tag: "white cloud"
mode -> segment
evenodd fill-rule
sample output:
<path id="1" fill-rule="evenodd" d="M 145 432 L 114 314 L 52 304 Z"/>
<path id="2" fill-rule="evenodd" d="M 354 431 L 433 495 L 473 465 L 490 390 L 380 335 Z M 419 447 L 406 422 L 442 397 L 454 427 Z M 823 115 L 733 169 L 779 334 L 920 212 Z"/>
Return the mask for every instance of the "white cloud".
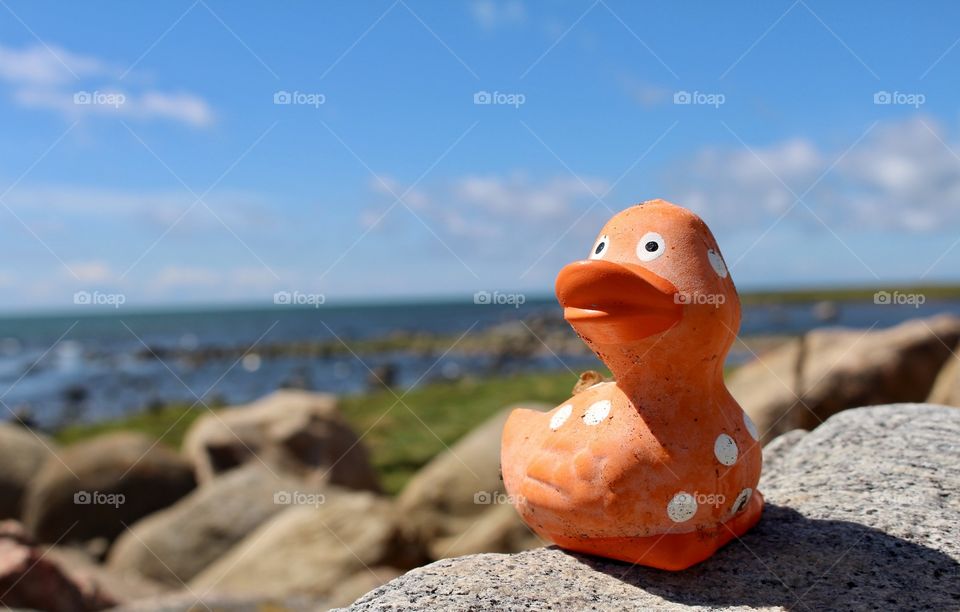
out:
<path id="1" fill-rule="evenodd" d="M 586 179 L 582 181 L 572 177 L 558 177 L 539 183 L 533 183 L 525 175 L 515 175 L 505 178 L 494 176 L 470 176 L 462 178 L 455 182 L 452 191 L 453 197 L 465 204 L 466 208 L 504 218 L 516 216 L 539 221 L 548 221 L 568 214 L 573 201 L 582 198 L 597 198 L 593 194 L 600 195 L 607 189 L 606 182 L 598 179 Z"/>
<path id="2" fill-rule="evenodd" d="M 950 143 L 944 130 L 931 120 L 914 119 L 906 122 L 878 127 L 868 146 L 860 147 L 851 152 L 838 166 L 838 172 L 849 184 L 843 195 L 850 203 L 855 214 L 855 223 L 914 231 L 929 231 L 954 226 L 960 222 L 960 160 L 957 156 L 958 142 Z"/>
<path id="3" fill-rule="evenodd" d="M 239 266 L 218 268 L 206 266 L 184 265 L 169 265 L 152 274 L 143 275 L 136 295 L 142 294 L 154 298 L 166 298 L 188 294 L 192 296 L 218 300 L 227 299 L 258 299 L 264 301 L 272 297 L 272 293 L 284 287 L 289 287 L 295 276 L 284 270 L 272 271 L 262 266 Z M 273 273 L 278 273 L 284 280 L 279 280 Z"/>
<path id="4" fill-rule="evenodd" d="M 146 120 L 153 119 L 169 119 L 200 127 L 210 125 L 214 119 L 214 112 L 203 99 L 191 94 L 181 93 L 170 94 L 156 91 L 147 91 L 140 95 L 131 94 L 119 89 L 90 91 L 81 89 L 70 91 L 57 91 L 46 89 L 25 88 L 15 91 L 14 100 L 23 108 L 53 110 L 72 118 L 91 115 L 116 116 Z M 99 102 L 80 103 L 77 96 L 88 97 Z"/>
<path id="5" fill-rule="evenodd" d="M 59 48 L 49 48 L 38 45 L 21 49 L 0 46 L 0 79 L 12 85 L 12 99 L 23 108 L 55 111 L 73 120 L 82 116 L 119 116 L 141 120 L 170 120 L 198 127 L 210 126 L 216 117 L 211 107 L 202 97 L 186 92 L 168 92 L 156 90 L 132 91 L 129 85 L 120 87 L 120 70 L 102 59 L 78 54 Z"/>
<path id="6" fill-rule="evenodd" d="M 474 0 L 470 6 L 471 14 L 476 23 L 485 29 L 491 30 L 499 27 L 522 24 L 527 19 L 526 8 L 523 2 L 519 0 Z"/>
<path id="7" fill-rule="evenodd" d="M 167 93 L 155 91 L 147 91 L 139 99 L 135 98 L 134 113 L 144 117 L 161 117 L 178 120 L 198 126 L 206 126 L 212 123 L 214 117 L 211 107 L 202 99 L 189 93 Z"/>
<path id="8" fill-rule="evenodd" d="M 665 87 L 644 81 L 639 80 L 629 75 L 622 75 L 619 80 L 620 85 L 627 94 L 637 103 L 646 108 L 650 108 L 670 102 L 672 99 L 673 91 Z"/>
<path id="9" fill-rule="evenodd" d="M 223 273 L 209 268 L 181 266 L 166 266 L 153 278 L 153 285 L 157 288 L 163 290 L 177 288 L 218 285 L 222 281 Z"/>
<path id="10" fill-rule="evenodd" d="M 445 183 L 414 189 L 404 196 L 404 201 L 430 226 L 452 238 L 471 239 L 486 239 L 506 236 L 520 228 L 527 228 L 533 233 L 542 232 L 545 228 L 554 227 L 563 230 L 601 195 L 608 190 L 608 182 L 595 178 L 554 177 L 537 182 L 521 172 L 507 176 L 487 175 L 468 175 Z M 405 190 L 393 180 L 384 178 L 382 182 L 376 180 L 372 186 L 375 192 L 385 195 L 392 202 L 395 194 L 402 195 Z M 380 216 L 380 211 L 365 210 L 361 214 L 361 223 L 368 226 Z"/>
<path id="11" fill-rule="evenodd" d="M 418 203 L 410 206 L 415 218 L 401 206 L 394 208 L 375 228 L 379 238 L 370 237 L 365 245 L 380 240 L 399 247 L 403 255 L 377 265 L 377 274 L 403 279 L 408 287 L 424 286 L 424 279 L 443 278 L 442 286 L 434 286 L 432 292 L 462 290 L 473 286 L 477 278 L 496 279 L 504 286 L 546 287 L 557 268 L 571 259 L 571 254 L 585 254 L 599 229 L 610 215 L 610 211 L 596 200 L 609 189 L 608 181 L 584 176 L 582 181 L 566 175 L 542 178 L 515 172 L 509 175 L 469 175 L 419 186 L 404 198 Z M 359 212 L 360 220 L 368 225 L 382 214 L 393 200 L 393 195 L 381 195 L 378 207 Z M 417 278 L 410 279 L 409 270 L 417 270 Z M 611 199 L 607 205 L 617 208 L 618 204 Z M 351 256 L 363 259 L 362 251 Z"/>
<path id="12" fill-rule="evenodd" d="M 73 185 L 20 185 L 5 198 L 5 202 L 23 218 L 31 222 L 38 219 L 87 220 L 95 218 L 107 221 L 134 221 L 164 230 L 179 219 L 178 228 L 183 230 L 223 227 L 200 203 L 193 207 L 193 211 L 180 219 L 195 202 L 195 197 L 183 188 L 170 191 L 134 191 Z M 272 212 L 267 201 L 259 195 L 240 191 L 223 189 L 209 195 L 203 200 L 234 230 L 255 229 L 262 231 L 280 221 Z"/>
<path id="13" fill-rule="evenodd" d="M 18 83 L 49 86 L 73 83 L 79 78 L 108 75 L 117 71 L 100 59 L 73 53 L 58 47 L 45 47 L 40 44 L 22 49 L 16 49 L 0 46 L 0 79 Z"/>
<path id="14" fill-rule="evenodd" d="M 107 282 L 116 278 L 116 274 L 109 264 L 103 261 L 96 260 L 94 261 L 73 261 L 65 263 L 73 277 L 80 282 L 97 284 Z"/>
<path id="15" fill-rule="evenodd" d="M 960 160 L 947 148 L 948 140 L 943 130 L 931 121 L 918 118 L 879 126 L 843 157 L 844 149 L 825 150 L 804 139 L 794 139 L 748 150 L 742 147 L 726 150 L 713 148 L 702 150 L 689 162 L 672 166 L 666 175 L 671 194 L 676 201 L 697 210 L 714 224 L 768 226 L 795 202 L 794 194 L 803 195 L 813 184 L 818 184 L 802 199 L 831 227 L 861 230 L 878 229 L 913 231 L 932 231 L 960 222 Z M 819 223 L 806 214 L 805 221 Z"/>

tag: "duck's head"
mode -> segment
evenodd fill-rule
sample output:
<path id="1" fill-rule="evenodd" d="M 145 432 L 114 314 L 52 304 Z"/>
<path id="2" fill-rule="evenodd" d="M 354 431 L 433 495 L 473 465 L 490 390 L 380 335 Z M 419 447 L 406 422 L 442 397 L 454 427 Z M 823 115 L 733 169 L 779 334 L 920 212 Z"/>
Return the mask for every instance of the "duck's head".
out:
<path id="1" fill-rule="evenodd" d="M 739 329 L 740 305 L 736 290 L 714 237 L 703 221 L 691 211 L 662 200 L 651 200 L 622 211 L 607 222 L 590 250 L 588 258 L 565 266 L 557 276 L 556 291 L 566 319 L 606 364 L 616 371 L 619 359 L 634 364 L 657 357 L 696 363 L 703 361 L 716 362 L 719 369 Z"/>

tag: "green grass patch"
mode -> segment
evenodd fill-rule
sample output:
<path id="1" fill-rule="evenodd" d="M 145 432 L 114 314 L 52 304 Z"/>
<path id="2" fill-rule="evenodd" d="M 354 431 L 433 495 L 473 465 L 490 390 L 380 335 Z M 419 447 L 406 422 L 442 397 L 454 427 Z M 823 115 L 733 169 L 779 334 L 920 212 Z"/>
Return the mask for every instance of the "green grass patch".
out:
<path id="1" fill-rule="evenodd" d="M 523 401 L 533 401 L 556 405 L 569 397 L 577 378 L 568 372 L 530 374 L 479 380 L 466 380 L 454 383 L 436 383 L 416 388 L 405 395 L 398 391 L 404 402 L 398 403 L 394 395 L 387 390 L 342 398 L 342 412 L 360 436 L 365 432 L 364 442 L 370 450 L 373 462 L 380 475 L 383 486 L 390 493 L 397 493 L 414 473 L 431 459 L 491 416 L 510 404 Z"/>
<path id="2" fill-rule="evenodd" d="M 179 448 L 187 430 L 192 423 L 207 411 L 203 408 L 192 408 L 188 405 L 176 405 L 156 410 L 143 411 L 113 420 L 94 423 L 72 425 L 59 430 L 54 437 L 60 444 L 65 445 L 73 443 L 103 434 L 120 431 L 133 431 L 140 432 L 157 439 L 171 447 Z"/>
<path id="3" fill-rule="evenodd" d="M 342 397 L 340 410 L 359 436 L 366 432 L 363 442 L 370 451 L 373 464 L 379 473 L 385 490 L 390 493 L 397 493 L 414 473 L 435 456 L 492 415 L 510 404 L 523 401 L 535 401 L 556 405 L 570 396 L 576 377 L 568 372 L 530 374 L 455 382 L 434 383 L 415 388 L 404 395 L 403 390 L 395 390 L 404 399 L 400 404 L 392 392 L 385 390 Z M 170 447 L 179 448 L 189 426 L 199 417 L 206 413 L 205 409 L 186 406 L 172 406 L 158 410 L 146 411 L 110 421 L 69 426 L 55 433 L 58 443 L 66 445 L 106 433 L 120 431 L 138 431 L 158 439 Z"/>

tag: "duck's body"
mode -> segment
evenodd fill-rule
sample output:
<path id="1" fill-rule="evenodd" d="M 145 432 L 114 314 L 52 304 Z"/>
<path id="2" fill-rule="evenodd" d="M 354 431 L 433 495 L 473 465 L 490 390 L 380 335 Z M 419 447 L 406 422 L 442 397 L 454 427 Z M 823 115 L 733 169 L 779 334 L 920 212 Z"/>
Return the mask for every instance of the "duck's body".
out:
<path id="1" fill-rule="evenodd" d="M 594 384 L 546 414 L 525 410 L 514 411 L 505 426 L 501 451 L 504 483 L 524 521 L 539 535 L 565 548 L 665 569 L 682 569 L 706 559 L 729 540 L 746 532 L 760 519 L 763 501 L 756 489 L 761 467 L 761 451 L 753 425 L 723 384 L 722 364 L 739 324 L 739 302 L 708 229 L 690 212 L 659 200 L 622 212 L 607 225 L 595 250 L 598 257 L 566 267 L 558 279 L 558 294 L 568 320 L 612 370 L 617 382 Z M 663 252 L 650 260 L 644 242 L 652 233 Z M 712 305 L 699 298 L 677 299 L 682 293 L 715 296 Z M 639 237 L 641 261 L 629 260 Z"/>

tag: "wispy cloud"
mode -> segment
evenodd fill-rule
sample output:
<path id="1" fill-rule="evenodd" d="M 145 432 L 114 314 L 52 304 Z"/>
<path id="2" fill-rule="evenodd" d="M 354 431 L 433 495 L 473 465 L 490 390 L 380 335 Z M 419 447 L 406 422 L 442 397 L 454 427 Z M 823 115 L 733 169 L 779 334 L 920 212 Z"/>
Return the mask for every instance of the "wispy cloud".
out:
<path id="1" fill-rule="evenodd" d="M 524 3 L 520 0 L 474 0 L 470 6 L 471 15 L 476 23 L 485 29 L 490 30 L 501 27 L 522 24 L 527 20 L 527 12 Z"/>
<path id="2" fill-rule="evenodd" d="M 0 46 L 0 79 L 16 83 L 49 86 L 76 83 L 80 78 L 111 75 L 117 76 L 120 71 L 100 59 L 71 52 L 58 47 L 45 47 L 41 44 L 21 49 Z"/>
<path id="3" fill-rule="evenodd" d="M 533 236 L 542 235 L 552 228 L 563 229 L 596 200 L 595 194 L 603 194 L 609 186 L 606 180 L 595 178 L 555 177 L 537 180 L 524 173 L 518 172 L 508 175 L 469 175 L 410 191 L 403 199 L 416 214 L 451 238 L 473 240 L 507 237 L 521 230 L 530 230 L 530 242 L 534 242 Z M 392 200 L 394 194 L 404 193 L 402 187 L 390 179 L 384 179 L 383 183 L 376 181 L 372 184 L 373 190 Z M 379 217 L 376 210 L 366 210 L 362 215 L 362 220 L 370 221 Z"/>
<path id="4" fill-rule="evenodd" d="M 673 95 L 673 91 L 665 87 L 652 83 L 638 79 L 630 75 L 621 75 L 619 79 L 619 83 L 621 87 L 633 101 L 645 108 L 649 108 L 668 103 Z"/>
<path id="5" fill-rule="evenodd" d="M 767 226 L 791 207 L 795 201 L 794 194 L 803 195 L 812 185 L 817 185 L 802 199 L 833 227 L 857 230 L 901 230 L 913 232 L 929 232 L 960 223 L 960 149 L 936 123 L 928 119 L 916 118 L 878 127 L 849 151 L 820 147 L 807 139 L 792 139 L 749 150 L 739 145 L 731 149 L 706 148 L 694 155 L 692 160 L 670 167 L 666 181 L 675 200 L 699 211 L 716 225 Z"/>
<path id="6" fill-rule="evenodd" d="M 120 84 L 120 68 L 100 58 L 71 52 L 61 48 L 36 46 L 19 49 L 0 46 L 0 79 L 11 86 L 11 99 L 25 109 L 54 111 L 72 120 L 86 116 L 118 116 L 139 120 L 168 120 L 187 124 L 196 127 L 207 127 L 215 121 L 215 114 L 206 100 L 189 92 L 172 92 L 149 89 L 138 91 L 129 84 L 133 81 L 129 79 Z"/>
<path id="7" fill-rule="evenodd" d="M 129 94 L 120 89 L 59 91 L 44 89 L 25 88 L 14 92 L 14 100 L 22 107 L 30 109 L 43 109 L 54 110 L 70 118 L 89 116 L 117 116 L 142 120 L 163 119 L 178 121 L 198 127 L 209 126 L 214 120 L 214 113 L 205 100 L 189 93 L 168 93 L 156 91 L 147 91 L 141 94 Z"/>
<path id="8" fill-rule="evenodd" d="M 404 245 L 407 261 L 414 262 L 417 269 L 427 270 L 452 265 L 459 271 L 473 269 L 476 276 L 465 273 L 457 282 L 477 278 L 496 278 L 506 285 L 541 285 L 548 282 L 560 260 L 569 258 L 569 253 L 585 252 L 610 212 L 596 198 L 609 190 L 609 181 L 595 177 L 581 177 L 582 181 L 566 175 L 538 177 L 522 172 L 504 174 L 468 175 L 422 184 L 403 197 L 410 211 L 401 207 L 387 208 L 394 199 L 393 193 L 382 194 L 380 204 L 361 212 L 361 223 L 379 222 L 371 230 L 378 235 L 364 245 L 387 241 L 394 245 Z M 405 191 L 391 186 L 391 191 L 402 195 Z M 452 285 L 445 285 L 445 290 L 453 290 Z"/>
<path id="9" fill-rule="evenodd" d="M 100 284 L 113 281 L 118 277 L 117 272 L 107 262 L 100 260 L 95 260 L 91 261 L 73 261 L 66 263 L 76 280 L 83 283 Z"/>
<path id="10" fill-rule="evenodd" d="M 217 267 L 197 265 L 177 264 L 165 266 L 158 271 L 140 277 L 129 279 L 127 285 L 138 294 L 152 298 L 167 298 L 186 291 L 195 296 L 207 299 L 241 298 L 248 299 L 256 297 L 263 301 L 271 297 L 272 293 L 297 280 L 298 275 L 281 270 L 282 281 L 275 278 L 271 272 L 261 267 L 237 266 L 229 267 Z"/>
<path id="11" fill-rule="evenodd" d="M 19 186 L 5 198 L 5 202 L 23 218 L 29 221 L 51 219 L 71 221 L 85 221 L 96 220 L 103 223 L 124 223 L 129 231 L 132 223 L 147 227 L 155 231 L 164 231 L 177 221 L 177 231 L 204 230 L 223 226 L 201 206 L 194 206 L 195 198 L 183 188 L 168 191 L 150 190 L 138 191 L 67 184 L 57 185 L 26 185 Z M 204 199 L 229 226 L 237 231 L 252 230 L 262 231 L 278 224 L 280 220 L 269 205 L 268 199 L 258 194 L 234 190 L 222 189 Z M 69 232 L 69 223 L 61 227 Z M 193 211 L 181 219 L 189 210 Z"/>

